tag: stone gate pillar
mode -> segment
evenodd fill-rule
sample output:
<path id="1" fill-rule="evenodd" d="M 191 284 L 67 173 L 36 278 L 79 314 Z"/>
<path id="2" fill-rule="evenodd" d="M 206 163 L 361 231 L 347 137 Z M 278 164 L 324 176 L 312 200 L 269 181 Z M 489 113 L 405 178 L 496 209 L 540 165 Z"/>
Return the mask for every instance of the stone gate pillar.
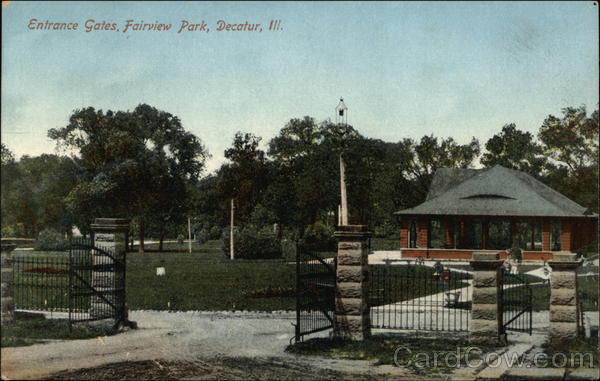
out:
<path id="1" fill-rule="evenodd" d="M 7 325 L 13 323 L 15 318 L 14 305 L 13 276 L 13 272 L 14 272 L 11 252 L 15 249 L 16 245 L 1 243 L 1 259 L 0 257 L 1 272 L 1 325 Z"/>
<path id="2" fill-rule="evenodd" d="M 334 334 L 336 338 L 358 341 L 362 341 L 370 336 L 370 319 L 368 301 L 368 247 L 367 240 L 370 235 L 363 225 L 348 225 L 339 227 L 335 234 L 338 239 L 338 249 L 336 283 L 336 305 L 334 325 Z"/>
<path id="3" fill-rule="evenodd" d="M 129 222 L 127 219 L 115 218 L 96 218 L 91 227 L 94 233 L 94 246 L 105 248 L 114 253 L 114 258 L 119 261 L 125 264 L 128 232 L 129 228 Z M 127 312 L 125 306 L 125 275 L 124 271 L 116 271 L 99 268 L 92 271 L 92 285 L 94 289 L 101 292 L 116 289 L 124 290 L 113 295 L 104 296 L 113 303 L 117 308 L 117 318 L 121 317 L 125 322 L 127 319 Z M 93 295 L 91 299 L 90 315 L 94 319 L 103 319 L 115 317 L 115 313 L 112 307 L 104 300 L 98 296 Z M 100 265 L 113 264 L 112 260 L 104 255 L 94 252 L 93 255 L 93 262 L 94 266 Z"/>
<path id="4" fill-rule="evenodd" d="M 472 315 L 470 341 L 474 343 L 489 344 L 497 344 L 504 345 L 506 342 L 506 338 L 502 328 L 503 324 L 502 315 L 502 270 L 503 260 L 499 260 L 499 254 L 495 253 L 473 253 L 470 264 L 473 270 L 472 305 L 471 317 Z"/>
<path id="5" fill-rule="evenodd" d="M 550 278 L 551 287 L 550 306 L 550 343 L 559 343 L 577 338 L 580 330 L 579 321 L 579 309 L 577 283 L 577 269 L 582 262 L 576 260 L 576 254 L 572 253 L 554 253 L 553 260 L 548 262 L 552 270 Z"/>

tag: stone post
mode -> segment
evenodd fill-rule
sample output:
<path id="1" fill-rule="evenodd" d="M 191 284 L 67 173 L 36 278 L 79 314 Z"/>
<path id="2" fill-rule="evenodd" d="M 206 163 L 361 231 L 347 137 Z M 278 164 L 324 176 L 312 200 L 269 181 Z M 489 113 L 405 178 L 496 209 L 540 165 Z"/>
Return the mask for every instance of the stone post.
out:
<path id="1" fill-rule="evenodd" d="M 503 345 L 506 344 L 506 337 L 503 331 L 502 311 L 502 269 L 503 261 L 499 259 L 499 253 L 473 253 L 470 264 L 473 270 L 472 305 L 471 317 L 472 316 L 470 341 L 474 343 Z"/>
<path id="2" fill-rule="evenodd" d="M 338 239 L 338 249 L 336 283 L 336 305 L 334 325 L 334 336 L 337 338 L 356 341 L 362 341 L 370 336 L 370 319 L 368 301 L 368 255 L 367 240 L 371 233 L 365 231 L 365 225 L 347 225 L 339 227 L 335 234 Z"/>
<path id="3" fill-rule="evenodd" d="M 571 340 L 577 338 L 579 333 L 579 329 L 578 308 L 579 308 L 577 287 L 577 269 L 582 262 L 576 260 L 576 254 L 572 253 L 554 253 L 553 260 L 548 262 L 552 270 L 550 278 L 551 287 L 550 306 L 550 342 L 554 344 Z"/>
<path id="4" fill-rule="evenodd" d="M 110 253 L 114 253 L 115 260 L 125 263 L 127 242 L 129 223 L 128 219 L 114 218 L 96 218 L 94 223 L 91 227 L 94 233 L 94 245 L 106 249 Z M 92 285 L 94 289 L 101 292 L 107 291 L 106 298 L 110 300 L 117 308 L 117 319 L 122 318 L 127 321 L 127 312 L 125 306 L 125 275 L 124 271 L 117 271 L 100 268 L 92 270 Z M 114 311 L 110 305 L 104 300 L 98 296 L 93 295 L 91 301 L 90 315 L 94 319 L 101 319 L 112 318 L 114 315 Z M 112 264 L 113 262 L 110 258 L 95 251 L 94 250 L 93 261 L 94 266 Z M 115 294 L 113 298 L 111 291 L 115 289 L 120 289 L 124 291 Z M 119 320 L 114 323 L 121 323 Z"/>
<path id="5" fill-rule="evenodd" d="M 14 306 L 13 275 L 13 264 L 11 252 L 15 249 L 16 245 L 1 243 L 1 256 L 0 260 L 1 268 L 1 325 L 7 325 L 13 323 L 15 318 Z"/>

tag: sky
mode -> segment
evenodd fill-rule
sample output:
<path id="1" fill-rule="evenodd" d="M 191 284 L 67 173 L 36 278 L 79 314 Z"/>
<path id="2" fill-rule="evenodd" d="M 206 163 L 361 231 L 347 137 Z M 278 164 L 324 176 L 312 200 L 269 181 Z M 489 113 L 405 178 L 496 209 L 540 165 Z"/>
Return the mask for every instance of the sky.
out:
<path id="1" fill-rule="evenodd" d="M 594 2 L 372 2 L 133 2 L 2 2 L 2 45 L 1 140 L 17 156 L 56 152 L 55 143 L 46 137 L 48 129 L 66 126 L 74 109 L 91 106 L 103 110 L 132 110 L 142 102 L 178 116 L 185 128 L 199 137 L 212 155 L 206 166 L 209 173 L 224 163 L 223 151 L 230 146 L 236 131 L 251 132 L 263 138 L 263 147 L 291 119 L 310 115 L 318 121 L 335 118 L 334 110 L 341 96 L 348 108 L 348 122 L 365 136 L 392 142 L 431 134 L 465 143 L 475 136 L 483 144 L 509 122 L 535 134 L 548 114 L 559 116 L 563 107 L 586 105 L 590 113 L 599 103 L 598 5 Z M 261 24 L 262 31 L 217 31 L 220 19 L 226 24 Z M 171 29 L 165 31 L 125 29 L 127 22 L 171 24 Z M 32 19 L 45 23 L 78 23 L 78 30 L 35 29 Z M 206 24 L 204 30 L 178 32 L 184 20 L 191 24 Z M 85 26 L 104 22 L 116 30 L 86 30 Z M 271 20 L 280 20 L 280 29 L 268 31 Z"/>

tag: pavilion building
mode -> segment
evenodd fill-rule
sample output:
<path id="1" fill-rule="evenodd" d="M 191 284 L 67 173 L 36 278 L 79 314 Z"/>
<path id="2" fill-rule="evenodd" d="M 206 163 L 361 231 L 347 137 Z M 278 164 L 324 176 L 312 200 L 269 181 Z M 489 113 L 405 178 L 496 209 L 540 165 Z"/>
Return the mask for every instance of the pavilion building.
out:
<path id="1" fill-rule="evenodd" d="M 401 222 L 400 241 L 402 257 L 470 259 L 473 252 L 489 252 L 500 253 L 501 258 L 507 258 L 509 249 L 515 244 L 522 250 L 522 260 L 551 260 L 553 252 L 572 252 L 596 240 L 598 232 L 598 214 L 594 213 L 547 186 L 526 173 L 499 166 L 490 168 L 474 169 L 443 168 L 436 171 L 425 202 L 415 207 L 396 212 Z"/>

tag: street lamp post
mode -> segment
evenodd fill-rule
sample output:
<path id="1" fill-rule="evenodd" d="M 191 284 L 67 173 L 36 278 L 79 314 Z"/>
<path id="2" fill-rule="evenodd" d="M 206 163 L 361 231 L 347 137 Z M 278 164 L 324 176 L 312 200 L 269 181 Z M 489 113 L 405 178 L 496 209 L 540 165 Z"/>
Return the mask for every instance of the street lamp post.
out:
<path id="1" fill-rule="evenodd" d="M 348 210 L 346 189 L 345 174 L 345 164 L 343 158 L 343 154 L 344 153 L 340 152 L 340 189 L 341 201 L 339 211 L 339 225 L 344 226 L 348 225 Z M 343 98 L 340 98 L 340 101 L 336 108 L 336 122 L 339 124 L 347 124 L 347 108 L 343 101 Z"/>

